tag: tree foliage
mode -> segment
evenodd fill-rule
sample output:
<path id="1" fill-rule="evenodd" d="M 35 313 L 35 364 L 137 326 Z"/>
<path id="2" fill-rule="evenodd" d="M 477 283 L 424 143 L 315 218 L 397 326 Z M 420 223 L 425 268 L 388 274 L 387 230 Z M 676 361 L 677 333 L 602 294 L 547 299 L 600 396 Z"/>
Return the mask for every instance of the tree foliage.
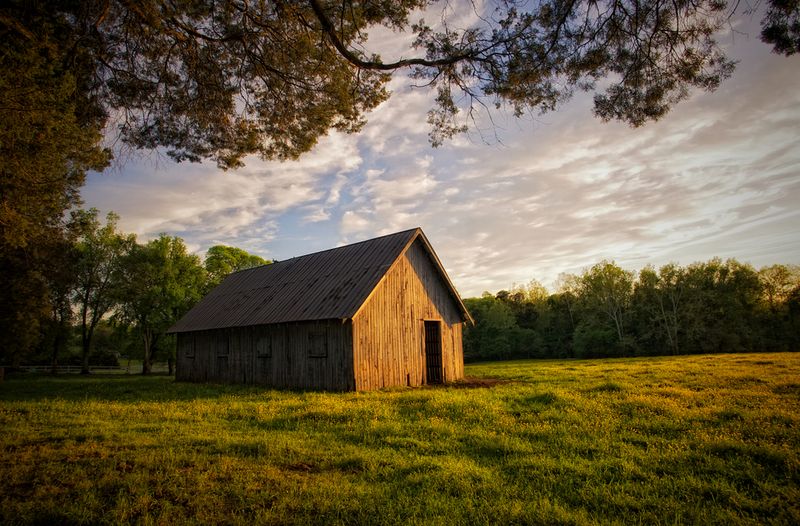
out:
<path id="1" fill-rule="evenodd" d="M 774 265 L 757 270 L 735 260 L 712 259 L 682 267 L 676 264 L 663 265 L 660 269 L 645 267 L 637 275 L 607 261 L 600 262 L 579 275 L 562 275 L 557 292 L 544 299 L 527 297 L 504 291 L 464 301 L 477 324 L 465 329 L 464 342 L 466 360 L 543 357 L 589 357 L 798 350 L 800 321 L 800 268 L 790 265 Z"/>
<path id="2" fill-rule="evenodd" d="M 271 263 L 271 261 L 266 260 L 257 255 L 251 254 L 242 249 L 236 247 L 221 245 L 216 245 L 209 248 L 206 253 L 204 261 L 204 266 L 208 276 L 207 282 L 209 290 L 217 285 L 228 275 L 233 272 Z"/>
<path id="3" fill-rule="evenodd" d="M 0 243 L 7 250 L 27 247 L 31 239 L 39 239 L 49 231 L 63 227 L 63 212 L 78 202 L 78 194 L 87 170 L 101 170 L 107 165 L 110 153 L 99 146 L 104 118 L 94 113 L 88 100 L 89 89 L 80 78 L 80 69 L 74 66 L 79 57 L 68 54 L 62 32 L 70 32 L 65 26 L 40 20 L 11 19 L 4 12 L 0 19 L 0 37 L 3 43 L 0 59 L 0 177 Z M 30 25 L 36 29 L 26 29 Z"/>
<path id="4" fill-rule="evenodd" d="M 535 334 L 529 329 L 519 327 L 512 305 L 514 300 L 508 300 L 509 296 L 508 291 L 500 291 L 499 295 L 507 299 L 499 301 L 488 293 L 480 298 L 465 299 L 465 304 L 471 313 L 476 322 L 475 327 L 466 333 L 464 339 L 464 352 L 467 357 L 480 354 L 486 359 L 508 359 L 517 357 L 523 352 L 529 351 L 535 344 L 530 337 Z"/>
<path id="5" fill-rule="evenodd" d="M 615 333 L 619 343 L 623 342 L 625 338 L 627 321 L 633 289 L 634 276 L 632 272 L 626 271 L 613 262 L 603 261 L 588 269 L 581 277 L 582 297 L 587 310 L 603 318 L 611 327 Z"/>
<path id="6" fill-rule="evenodd" d="M 73 292 L 73 301 L 78 313 L 81 330 L 82 364 L 82 373 L 89 374 L 89 361 L 95 329 L 102 318 L 118 304 L 117 290 L 122 284 L 121 265 L 123 260 L 135 245 L 135 236 L 123 234 L 117 230 L 118 216 L 112 212 L 107 215 L 106 224 L 101 226 L 98 216 L 98 210 L 93 208 L 89 210 L 78 210 L 72 213 L 72 228 L 76 231 L 77 238 L 74 248 L 77 256 L 73 270 L 75 277 L 75 284 Z"/>
<path id="7" fill-rule="evenodd" d="M 19 81 L 21 93 L 52 94 L 80 107 L 58 106 L 62 121 L 90 124 L 69 151 L 73 154 L 92 151 L 77 143 L 95 136 L 111 115 L 123 139 L 135 147 L 166 149 L 177 160 L 213 159 L 223 168 L 240 166 L 245 155 L 256 154 L 272 159 L 291 159 L 311 149 L 320 137 L 333 129 L 355 133 L 364 123 L 364 115 L 388 97 L 386 86 L 394 71 L 406 70 L 438 93 L 428 119 L 434 145 L 465 129 L 465 120 L 477 107 L 508 105 L 515 114 L 553 110 L 578 90 L 595 91 L 595 112 L 601 119 L 618 119 L 636 126 L 661 117 L 693 89 L 714 90 L 734 68 L 715 38 L 738 6 L 722 0 L 605 0 L 601 1 L 547 0 L 536 2 L 502 0 L 485 7 L 472 3 L 459 5 L 475 11 L 474 21 L 459 27 L 456 10 L 446 6 L 436 25 L 421 21 L 418 9 L 435 8 L 433 0 L 379 0 L 363 2 L 321 0 L 245 2 L 240 0 L 214 1 L 64 1 L 32 2 L 15 0 L 0 10 L 0 29 L 17 62 L 4 64 L 4 82 Z M 797 47 L 797 0 L 772 0 L 764 22 L 764 40 L 788 55 Z M 378 25 L 413 34 L 415 40 L 403 59 L 386 60 L 369 51 L 368 33 Z M 37 105 L 34 99 L 18 102 L 26 113 Z M 20 71 L 44 69 L 44 75 L 19 75 Z"/>
<path id="8" fill-rule="evenodd" d="M 23 251 L 29 258 L 16 262 L 5 254 L 0 260 L 4 265 L 10 261 L 18 265 L 9 297 L 0 304 L 0 322 L 8 329 L 0 334 L 0 365 L 18 366 L 23 363 L 80 365 L 88 374 L 90 365 L 113 365 L 120 354 L 143 358 L 143 372 L 150 372 L 154 358 L 169 359 L 174 355 L 174 339 L 166 337 L 165 331 L 228 273 L 270 262 L 236 247 L 219 245 L 209 248 L 204 266 L 196 255 L 189 254 L 182 239 L 165 235 L 144 244 L 137 243 L 135 235 L 121 232 L 118 227 L 119 216 L 112 212 L 107 214 L 105 224 L 100 221 L 98 209 L 73 210 L 69 220 L 46 245 L 34 241 Z M 29 261 L 42 261 L 42 267 L 23 268 Z M 42 273 L 46 261 L 48 271 Z"/>
<path id="9" fill-rule="evenodd" d="M 69 52 L 66 36 L 71 31 L 52 20 L 31 20 L 20 10 L 4 4 L 0 11 L 0 150 L 0 285 L 3 301 L 0 305 L 0 358 L 14 364 L 37 344 L 40 330 L 52 325 L 53 308 L 66 314 L 62 307 L 50 303 L 60 294 L 58 281 L 64 254 L 61 250 L 67 238 L 64 212 L 79 202 L 79 191 L 87 170 L 104 168 L 108 164 L 109 152 L 100 146 L 102 125 L 106 120 L 92 111 L 93 105 L 87 99 L 91 91 L 80 73 L 79 54 Z"/>
<path id="10" fill-rule="evenodd" d="M 773 45 L 773 50 L 777 53 L 783 54 L 787 56 L 792 55 L 800 51 L 800 0 L 770 0 L 768 9 L 762 21 L 762 28 L 761 39 L 765 42 Z"/>
<path id="11" fill-rule="evenodd" d="M 20 364 L 22 359 L 33 350 L 38 341 L 42 322 L 48 319 L 51 313 L 47 280 L 47 268 L 52 250 L 52 238 L 47 238 L 47 243 L 39 243 L 25 250 L 18 249 L 0 250 L 0 288 L 2 292 L 0 306 L 0 360 L 8 365 L 15 366 Z"/>
<path id="12" fill-rule="evenodd" d="M 166 330 L 193 306 L 201 297 L 204 286 L 205 272 L 197 256 L 189 254 L 181 238 L 162 235 L 146 244 L 134 246 L 121 262 L 121 278 L 116 289 L 119 305 L 116 316 L 119 321 L 131 325 L 140 335 L 143 347 L 143 374 L 150 374 L 154 349 Z"/>

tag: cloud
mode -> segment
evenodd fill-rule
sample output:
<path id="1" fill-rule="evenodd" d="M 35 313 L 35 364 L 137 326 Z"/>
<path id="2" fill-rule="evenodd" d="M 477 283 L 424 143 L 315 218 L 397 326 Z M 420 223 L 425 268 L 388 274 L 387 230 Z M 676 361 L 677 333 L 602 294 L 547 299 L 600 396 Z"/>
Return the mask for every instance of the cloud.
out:
<path id="1" fill-rule="evenodd" d="M 120 227 L 133 232 L 146 240 L 162 232 L 179 233 L 189 239 L 192 246 L 204 247 L 218 243 L 241 245 L 244 241 L 264 252 L 277 231 L 276 220 L 288 212 L 305 207 L 316 201 L 320 203 L 314 210 L 307 208 L 306 220 L 324 220 L 328 217 L 323 200 L 334 206 L 347 175 L 360 168 L 361 160 L 354 138 L 335 132 L 322 139 L 316 149 L 296 162 L 266 162 L 256 158 L 249 158 L 245 168 L 223 172 L 210 163 L 196 164 L 157 164 L 142 160 L 129 164 L 122 173 L 92 175 L 82 195 L 87 205 L 118 212 L 122 216 Z M 261 243 L 256 241 L 254 234 L 260 235 Z"/>
<path id="2" fill-rule="evenodd" d="M 362 233 L 368 231 L 371 225 L 367 218 L 354 211 L 350 210 L 343 213 L 341 221 L 341 232 L 344 237 L 354 233 Z"/>

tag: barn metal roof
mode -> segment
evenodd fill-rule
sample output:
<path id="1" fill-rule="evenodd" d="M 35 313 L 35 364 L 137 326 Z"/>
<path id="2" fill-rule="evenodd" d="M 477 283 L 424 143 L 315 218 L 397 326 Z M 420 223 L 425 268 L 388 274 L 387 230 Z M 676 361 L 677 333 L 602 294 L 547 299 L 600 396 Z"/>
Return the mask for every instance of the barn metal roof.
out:
<path id="1" fill-rule="evenodd" d="M 458 305 L 464 320 L 472 320 L 421 229 L 416 228 L 353 244 L 306 255 L 271 264 L 232 273 L 206 296 L 167 332 L 173 333 L 300 321 L 352 318 L 394 263 L 417 238 L 421 239 Z"/>

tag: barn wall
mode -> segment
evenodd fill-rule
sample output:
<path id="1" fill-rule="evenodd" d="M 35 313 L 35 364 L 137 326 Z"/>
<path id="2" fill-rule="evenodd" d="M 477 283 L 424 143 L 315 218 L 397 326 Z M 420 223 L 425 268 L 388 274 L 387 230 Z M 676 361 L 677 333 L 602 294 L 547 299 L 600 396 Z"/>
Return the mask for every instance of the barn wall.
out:
<path id="1" fill-rule="evenodd" d="M 444 378 L 446 382 L 463 378 L 462 323 L 459 310 L 448 288 L 436 270 L 421 241 L 417 240 L 395 264 L 364 305 L 353 320 L 353 337 L 356 384 L 357 390 L 368 390 L 391 386 L 425 384 L 424 320 L 441 320 Z"/>
<path id="2" fill-rule="evenodd" d="M 180 381 L 238 383 L 261 385 L 282 388 L 337 390 L 354 390 L 354 381 L 351 345 L 351 325 L 337 320 L 269 325 L 179 333 L 176 373 L 176 379 Z"/>

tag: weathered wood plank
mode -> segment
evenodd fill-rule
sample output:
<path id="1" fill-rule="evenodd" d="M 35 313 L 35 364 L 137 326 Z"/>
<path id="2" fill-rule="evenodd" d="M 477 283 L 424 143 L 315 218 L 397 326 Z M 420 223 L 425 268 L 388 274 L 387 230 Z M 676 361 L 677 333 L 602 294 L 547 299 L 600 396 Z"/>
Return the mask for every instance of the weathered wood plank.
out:
<path id="1" fill-rule="evenodd" d="M 338 320 L 212 330 L 178 334 L 177 379 L 182 381 L 256 384 L 281 388 L 324 389 L 329 390 L 350 390 L 355 389 L 351 343 L 352 326 Z M 312 357 L 312 341 L 317 334 L 322 334 L 326 355 Z"/>

